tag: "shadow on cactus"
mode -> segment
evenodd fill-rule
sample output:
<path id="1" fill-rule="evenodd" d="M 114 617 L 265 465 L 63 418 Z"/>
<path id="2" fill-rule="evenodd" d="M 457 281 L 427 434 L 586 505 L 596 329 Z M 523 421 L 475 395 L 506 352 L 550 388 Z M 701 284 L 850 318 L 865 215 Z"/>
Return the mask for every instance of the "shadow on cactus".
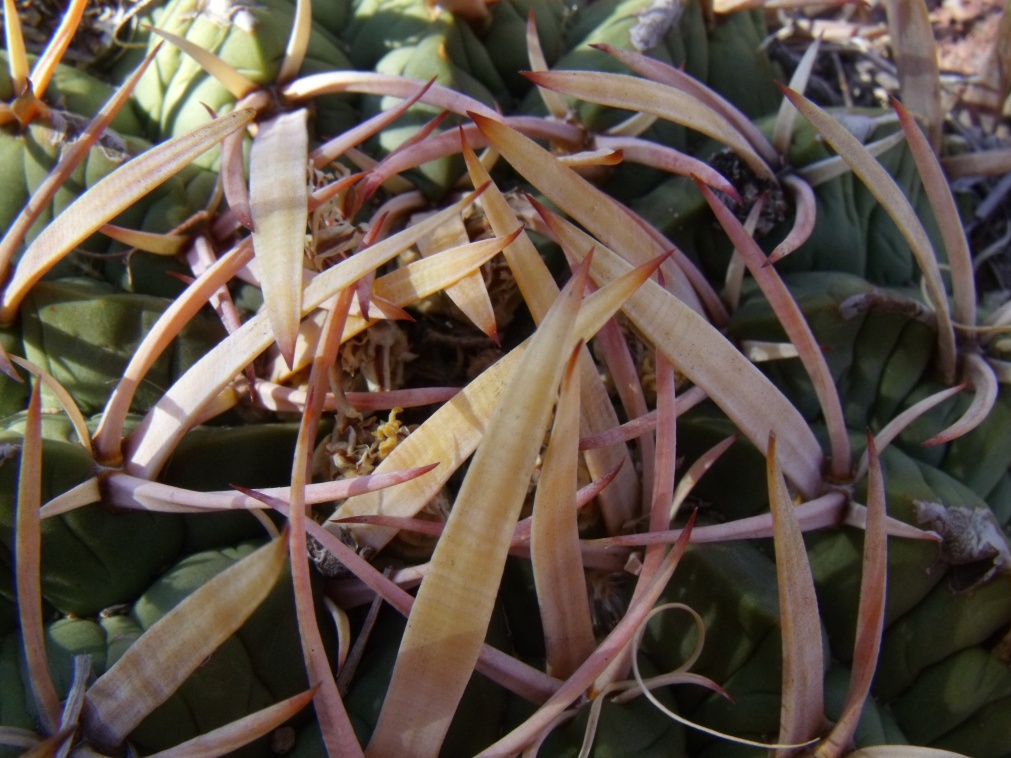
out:
<path id="1" fill-rule="evenodd" d="M 933 45 L 924 8 L 912 1 L 889 5 L 889 24 L 906 24 L 917 45 L 896 44 L 903 108 L 828 112 L 803 95 L 821 51 L 812 43 L 785 86 L 759 45 L 765 33 L 761 12 L 701 3 L 370 0 L 218 7 L 186 0 L 137 6 L 132 48 L 84 74 L 59 64 L 86 4 L 73 0 L 49 46 L 31 64 L 13 0 L 5 0 L 7 80 L 0 82 L 0 147 L 10 183 L 0 252 L 3 385 L 0 471 L 5 570 L 0 588 L 0 747 L 32 755 L 519 755 L 1005 755 L 1011 741 L 999 714 L 1011 697 L 1007 521 L 1011 520 L 1008 430 L 1007 304 L 979 316 L 972 255 L 945 171 L 968 169 L 944 156 L 937 79 L 910 74 L 910 56 Z"/>

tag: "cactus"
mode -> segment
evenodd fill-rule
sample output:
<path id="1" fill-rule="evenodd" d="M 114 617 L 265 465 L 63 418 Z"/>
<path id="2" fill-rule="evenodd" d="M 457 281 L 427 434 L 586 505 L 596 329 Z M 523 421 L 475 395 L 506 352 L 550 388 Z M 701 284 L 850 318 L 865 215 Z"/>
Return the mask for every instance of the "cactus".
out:
<path id="1" fill-rule="evenodd" d="M 1011 741 L 1000 715 L 1009 701 L 1011 453 L 1001 442 L 1009 426 L 1004 308 L 978 309 L 970 252 L 927 106 L 926 138 L 905 108 L 824 111 L 802 95 L 814 46 L 787 87 L 760 45 L 766 31 L 759 9 L 717 13 L 711 3 L 366 0 L 213 5 L 180 0 L 144 4 L 125 53 L 78 70 L 60 63 L 65 33 L 29 57 L 8 0 L 0 103 L 0 161 L 4 170 L 0 376 L 0 749 L 4 754 L 351 755 L 512 755 L 537 745 L 543 755 L 889 755 L 1006 755 Z M 901 99 L 923 107 L 922 82 L 903 76 Z M 921 18 L 912 1 L 888 8 L 893 17 Z M 64 20 L 77 27 L 84 3 L 73 0 Z"/>

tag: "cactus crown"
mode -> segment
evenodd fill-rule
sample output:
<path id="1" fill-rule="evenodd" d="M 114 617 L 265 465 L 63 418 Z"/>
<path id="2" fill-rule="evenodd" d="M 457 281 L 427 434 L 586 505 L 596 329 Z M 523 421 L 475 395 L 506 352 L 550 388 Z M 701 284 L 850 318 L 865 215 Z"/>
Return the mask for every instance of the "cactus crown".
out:
<path id="1" fill-rule="evenodd" d="M 0 252 L 0 453 L 7 578 L 0 594 L 0 748 L 40 755 L 115 754 L 126 747 L 165 754 L 511 755 L 538 745 L 544 753 L 721 755 L 724 751 L 888 755 L 876 745 L 911 744 L 943 754 L 1004 755 L 1011 745 L 999 714 L 1011 695 L 1008 651 L 1011 494 L 1007 425 L 1006 305 L 979 316 L 973 258 L 949 180 L 1003 154 L 948 156 L 936 74 L 921 76 L 910 63 L 934 45 L 922 3 L 889 3 L 903 107 L 826 110 L 804 95 L 825 41 L 811 43 L 785 85 L 762 47 L 762 13 L 718 3 L 363 0 L 233 3 L 174 0 L 139 5 L 115 31 L 133 42 L 86 74 L 59 63 L 86 8 L 76 0 L 32 64 L 12 0 L 5 0 L 6 78 L 0 85 L 0 155 L 6 179 Z"/>

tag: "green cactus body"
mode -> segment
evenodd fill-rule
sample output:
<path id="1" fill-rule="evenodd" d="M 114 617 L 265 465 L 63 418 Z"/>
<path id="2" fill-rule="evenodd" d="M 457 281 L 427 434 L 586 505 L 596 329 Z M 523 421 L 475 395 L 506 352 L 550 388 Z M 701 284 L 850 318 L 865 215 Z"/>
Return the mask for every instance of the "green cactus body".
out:
<path id="1" fill-rule="evenodd" d="M 9 227 L 35 191 L 54 167 L 62 149 L 85 124 L 65 121 L 60 126 L 30 125 L 20 136 L 0 131 L 0 156 L 11 170 L 7 175 L 2 207 L 0 211 L 5 228 Z M 25 242 L 30 242 L 47 225 L 93 184 L 120 166 L 130 157 L 145 148 L 139 140 L 133 139 L 126 141 L 111 133 L 107 133 L 103 143 L 92 149 L 86 158 L 56 193 L 51 204 L 43 209 L 37 221 L 29 231 Z M 146 207 L 150 204 L 146 202 L 133 207 L 114 222 L 124 226 L 142 228 Z M 69 276 L 75 271 L 75 258 L 69 257 L 49 273 L 50 277 Z M 105 252 L 109 242 L 103 237 L 97 236 L 84 247 L 91 252 Z M 191 207 L 175 214 L 178 223 L 196 209 Z"/>
<path id="2" fill-rule="evenodd" d="M 840 273 L 811 272 L 786 276 L 792 292 L 820 344 L 842 398 L 847 425 L 857 431 L 880 419 L 890 420 L 907 401 L 912 391 L 927 375 L 933 336 L 929 328 L 903 313 L 891 312 L 883 307 L 858 310 L 849 305 L 862 298 L 871 301 L 881 292 L 860 278 Z M 757 289 L 749 286 L 745 290 L 741 305 L 733 315 L 730 330 L 737 340 L 786 341 L 785 333 Z M 800 410 L 813 419 L 821 412 L 813 398 L 810 381 L 797 361 L 768 361 L 762 367 L 778 386 L 785 390 Z"/>
<path id="3" fill-rule="evenodd" d="M 971 647 L 964 649 L 925 669 L 914 683 L 893 703 L 892 710 L 914 744 L 931 745 L 948 733 L 956 730 L 963 723 L 989 704 L 1011 697 L 1011 674 L 1006 663 L 981 647 Z M 963 748 L 960 752 L 972 753 Z"/>
<path id="4" fill-rule="evenodd" d="M 0 642 L 0 718 L 5 726 L 32 731 L 37 727 L 36 720 L 30 711 L 22 678 L 23 647 L 19 634 L 6 634 Z M 24 753 L 20 748 L 0 747 L 0 755 L 4 758 L 14 758 Z"/>
<path id="5" fill-rule="evenodd" d="M 183 526 L 179 516 L 139 512 L 117 513 L 97 503 L 42 521 L 42 592 L 44 600 L 63 613 L 90 616 L 107 607 L 132 600 L 177 557 L 183 541 Z M 43 503 L 85 480 L 92 474 L 94 463 L 80 444 L 49 438 L 43 444 Z M 16 431 L 5 431 L 0 438 L 12 453 L 0 467 L 0 514 L 6 564 L 12 565 L 16 486 L 21 437 Z M 2 593 L 10 596 L 13 591 L 9 583 Z"/>
<path id="6" fill-rule="evenodd" d="M 57 66 L 46 92 L 46 99 L 51 107 L 60 112 L 75 114 L 82 119 L 89 118 L 98 112 L 114 92 L 113 86 L 73 66 L 61 64 Z M 139 137 L 143 135 L 143 122 L 138 112 L 128 105 L 118 112 L 111 124 L 112 130 L 118 134 Z M 15 96 L 9 72 L 9 56 L 6 50 L 0 50 L 0 101 L 9 102 Z M 33 64 L 37 59 L 30 55 L 29 59 Z"/>
<path id="7" fill-rule="evenodd" d="M 304 690 L 307 685 L 303 669 L 289 575 L 285 574 L 265 601 L 232 638 L 228 639 L 168 701 L 146 718 L 131 736 L 131 743 L 144 752 L 160 751 Z M 58 692 L 64 696 L 70 688 L 74 655 L 88 655 L 96 677 L 113 665 L 132 642 L 193 590 L 258 547 L 256 543 L 241 543 L 232 548 L 193 554 L 179 561 L 142 593 L 127 613 L 109 614 L 99 619 L 67 618 L 46 625 L 46 641 L 51 669 Z M 20 644 L 15 633 L 5 637 L 0 653 L 0 669 L 5 687 L 0 695 L 0 711 L 6 724 L 31 729 L 35 727 L 33 708 L 23 684 L 23 671 L 17 670 Z M 236 753 L 243 756 L 267 756 L 271 754 L 264 739 Z"/>
<path id="8" fill-rule="evenodd" d="M 66 388 L 84 413 L 89 414 L 102 409 L 140 342 L 167 305 L 167 301 L 151 296 L 118 292 L 108 285 L 86 280 L 63 280 L 41 283 L 32 289 L 22 308 L 22 334 L 26 358 L 42 366 Z M 186 327 L 173 348 L 161 356 L 147 376 L 147 382 L 138 388 L 133 405 L 135 412 L 143 412 L 161 396 L 160 388 L 167 386 L 224 336 L 220 326 L 207 317 L 198 317 Z"/>
<path id="9" fill-rule="evenodd" d="M 574 5 L 563 0 L 505 0 L 491 6 L 492 23 L 486 31 L 478 32 L 485 49 L 503 82 L 514 97 L 518 97 L 530 90 L 530 82 L 519 73 L 530 68 L 529 58 L 524 45 L 519 45 L 515 41 L 525 38 L 528 14 L 533 10 L 541 48 L 549 65 L 553 65 L 562 53 L 567 27 L 574 17 L 573 9 Z"/>
<path id="10" fill-rule="evenodd" d="M 59 160 L 65 148 L 75 140 L 112 94 L 112 86 L 63 64 L 57 67 L 46 97 L 52 110 L 48 119 L 37 120 L 18 133 L 10 127 L 0 130 L 0 160 L 5 169 L 5 187 L 0 203 L 0 228 L 8 229 Z M 128 102 L 67 181 L 63 182 L 25 237 L 24 244 L 29 244 L 52 220 L 91 187 L 132 158 L 151 147 L 142 138 L 145 132 L 143 124 Z M 157 233 L 167 233 L 207 206 L 215 190 L 217 175 L 190 165 L 111 221 L 131 229 Z M 124 289 L 175 297 L 182 286 L 165 272 L 183 270 L 164 257 L 138 253 L 128 265 L 111 258 L 105 263 L 105 275 Z M 84 270 L 102 271 L 101 263 L 71 254 L 47 274 L 48 279 L 79 275 Z M 122 248 L 98 233 L 81 246 L 89 253 L 105 253 Z M 0 98 L 8 99 L 11 93 L 4 52 L 0 52 L 3 73 L 0 77 Z"/>
<path id="11" fill-rule="evenodd" d="M 684 603 L 701 615 L 706 627 L 705 645 L 692 670 L 720 683 L 741 707 L 737 708 L 719 696 L 700 687 L 682 686 L 673 691 L 681 714 L 697 723 L 743 737 L 766 739 L 778 729 L 781 647 L 778 598 L 773 561 L 751 543 L 731 542 L 689 548 L 677 569 L 681 580 L 668 588 L 660 601 Z M 643 638 L 642 651 L 663 671 L 673 670 L 689 657 L 698 639 L 691 618 L 684 611 L 669 610 L 653 621 Z M 689 755 L 699 754 L 713 744 L 713 738 L 704 734 L 688 733 Z"/>
<path id="12" fill-rule="evenodd" d="M 1011 621 L 1011 599 L 1007 590 L 1006 577 L 978 587 L 971 593 L 956 594 L 944 583 L 939 583 L 923 602 L 889 627 L 884 636 L 881 661 L 876 681 L 876 691 L 882 699 L 889 700 L 896 696 L 928 667 L 961 650 L 983 642 Z"/>
<path id="13" fill-rule="evenodd" d="M 390 678 L 400 640 L 403 634 L 405 619 L 387 607 L 381 614 L 345 699 L 346 706 L 361 741 L 366 742 L 374 727 Z M 510 699 L 503 689 L 479 675 L 471 680 L 461 708 L 455 716 L 444 749 L 446 755 L 473 755 L 493 740 L 503 727 L 512 726 L 506 719 L 509 710 L 507 703 Z M 492 627 L 489 631 L 489 643 L 505 649 L 509 646 L 508 631 L 505 613 L 495 614 Z M 305 738 L 308 747 L 314 744 L 308 734 Z"/>
<path id="14" fill-rule="evenodd" d="M 235 4 L 227 17 L 219 17 L 195 0 L 175 0 L 151 11 L 150 21 L 155 26 L 177 35 L 215 54 L 256 84 L 271 84 L 279 69 L 294 16 L 294 5 L 286 0 L 279 0 L 247 5 Z M 146 132 L 153 139 L 162 139 L 186 133 L 206 122 L 208 106 L 216 113 L 227 113 L 234 107 L 235 97 L 187 55 L 173 46 L 165 44 L 138 85 L 133 97 L 137 107 L 147 116 Z M 341 70 L 351 67 L 332 34 L 316 22 L 303 72 L 309 74 L 325 70 Z M 344 98 L 323 98 L 319 104 L 327 116 L 321 131 L 335 134 L 353 125 L 353 113 Z M 198 167 L 217 168 L 218 150 L 212 150 L 194 162 Z M 135 55 L 124 57 L 114 73 L 120 77 L 131 71 L 138 61 Z M 335 14 L 321 13 L 322 18 L 341 17 L 339 7 Z M 149 47 L 158 43 L 157 35 L 149 36 Z"/>
<path id="15" fill-rule="evenodd" d="M 891 711 L 880 705 L 873 699 L 867 699 L 852 743 L 855 748 L 871 747 L 877 745 L 903 745 L 910 744 L 909 738 L 904 734 Z M 832 721 L 837 721 L 843 709 L 850 679 L 850 671 L 838 666 L 833 666 L 826 675 L 826 717 Z"/>
<path id="16" fill-rule="evenodd" d="M 689 549 L 678 568 L 685 582 L 669 588 L 663 597 L 664 602 L 683 602 L 700 614 L 708 629 L 723 628 L 723 632 L 714 638 L 708 636 L 695 670 L 719 682 L 726 682 L 750 660 L 768 637 L 778 638 L 778 595 L 775 585 L 775 567 L 771 560 L 749 543 L 728 543 Z M 672 670 L 689 657 L 696 643 L 694 626 L 689 615 L 671 610 L 651 624 L 643 640 L 642 649 L 662 671 Z M 677 692 L 681 705 L 693 710 L 708 693 L 695 687 Z"/>
<path id="17" fill-rule="evenodd" d="M 198 491 L 228 491 L 234 484 L 252 488 L 282 486 L 289 482 L 291 461 L 299 425 L 290 423 L 263 423 L 231 427 L 221 426 L 194 428 L 183 440 L 160 477 L 164 483 Z M 185 533 L 183 554 L 224 547 L 262 536 L 263 526 L 253 515 L 245 511 L 226 511 L 188 515 L 184 517 Z M 208 466 L 208 460 L 213 460 L 216 465 Z"/>
<path id="18" fill-rule="evenodd" d="M 1011 743 L 1011 731 L 1004 716 L 1011 705 L 1011 697 L 1006 697 L 990 703 L 979 710 L 950 732 L 931 743 L 930 747 L 943 750 L 948 750 L 982 758 L 996 758 L 1007 753 L 1008 747 Z"/>
<path id="19" fill-rule="evenodd" d="M 356 4 L 354 17 L 346 37 L 352 41 L 352 60 L 361 65 L 373 66 L 378 73 L 403 76 L 425 81 L 435 78 L 438 84 L 454 89 L 491 107 L 509 99 L 506 87 L 488 54 L 469 26 L 445 11 L 432 16 L 425 3 L 418 0 L 380 0 Z M 391 151 L 408 139 L 424 124 L 439 114 L 440 110 L 428 105 L 416 105 L 376 138 L 379 154 Z M 424 190 L 434 193 L 443 192 L 453 185 L 463 172 L 463 163 L 459 155 L 426 163 L 415 174 Z M 400 101 L 396 98 L 365 96 L 362 103 L 364 113 L 370 116 L 394 106 Z"/>
<path id="20" fill-rule="evenodd" d="M 915 286 L 919 276 L 914 258 L 894 223 L 862 182 L 848 172 L 814 187 L 817 219 L 810 239 L 776 265 L 782 273 L 834 272 L 860 276 L 872 285 L 899 288 Z M 711 212 L 689 178 L 673 176 L 631 202 L 632 207 L 671 238 L 685 252 L 696 257 L 711 280 L 721 280 L 733 249 L 723 233 L 711 220 Z M 936 251 L 943 256 L 943 249 L 931 220 L 931 213 L 908 147 L 901 143 L 879 156 L 882 163 L 910 199 L 920 218 L 925 220 Z M 813 128 L 802 120 L 798 120 L 786 162 L 797 169 L 832 156 Z M 889 111 L 863 110 L 842 113 L 867 144 L 895 132 Z M 789 225 L 783 220 L 758 242 L 769 252 L 785 237 Z M 695 154 L 709 160 L 722 149 L 711 141 L 698 145 Z M 769 118 L 757 122 L 764 130 L 772 127 Z"/>
<path id="21" fill-rule="evenodd" d="M 162 749 L 227 723 L 305 689 L 307 684 L 303 668 L 289 573 L 285 572 L 271 593 L 233 637 L 229 638 L 183 685 L 171 699 L 145 719 L 131 736 L 131 741 L 146 752 Z M 152 585 L 134 604 L 130 615 L 142 631 L 148 628 L 196 588 L 258 547 L 258 543 L 240 543 L 234 547 L 195 553 L 184 558 Z M 268 756 L 268 746 L 262 740 L 243 749 L 242 756 Z"/>
<path id="22" fill-rule="evenodd" d="M 669 719 L 644 698 L 640 697 L 628 703 L 618 705 L 606 700 L 602 707 L 590 755 L 599 758 L 624 756 L 639 758 L 657 755 L 680 758 L 689 754 L 686 747 L 686 731 L 683 726 Z M 586 704 L 571 721 L 559 726 L 542 747 L 547 755 L 568 757 L 577 755 L 585 734 L 590 706 Z M 669 691 L 661 690 L 655 693 L 662 704 L 673 710 L 677 708 Z M 645 659 L 640 665 L 641 674 L 646 678 L 660 673 Z"/>
<path id="23" fill-rule="evenodd" d="M 425 34 L 432 16 L 424 3 L 416 0 L 358 0 L 352 3 L 353 14 L 345 31 L 345 37 L 351 41 L 350 58 L 355 67 L 366 70 L 373 69 L 381 58 L 398 47 L 414 44 Z"/>
<path id="24" fill-rule="evenodd" d="M 809 240 L 781 264 L 784 271 L 826 270 L 845 271 L 861 275 L 873 284 L 885 286 L 908 286 L 918 280 L 918 272 L 907 245 L 884 210 L 866 187 L 852 174 L 847 173 L 815 188 L 818 222 Z M 918 215 L 932 232 L 931 214 L 908 147 L 903 144 L 887 151 L 878 158 L 910 199 Z M 793 166 L 802 166 L 831 155 L 809 126 L 800 123 L 795 133 L 788 160 Z M 844 114 L 852 123 L 852 129 L 862 134 L 865 144 L 883 138 L 897 129 L 888 123 L 891 112 L 857 111 Z M 934 248 L 943 257 L 943 248 L 934 234 Z M 877 117 L 884 117 L 885 123 L 878 125 Z"/>
<path id="25" fill-rule="evenodd" d="M 912 435 L 923 430 L 910 428 L 909 439 L 904 439 L 906 449 L 920 460 L 933 463 L 985 501 L 996 514 L 1001 525 L 1006 526 L 1009 520 L 1007 498 L 994 498 L 1005 485 L 1011 460 L 1011 453 L 1003 443 L 1011 418 L 1011 401 L 1006 390 L 1002 389 L 993 408 L 985 421 L 970 434 L 946 444 L 924 448 L 916 443 Z M 963 413 L 970 398 L 959 397 L 948 405 L 940 407 L 944 414 L 939 423 L 954 421 Z M 920 392 L 910 396 L 910 400 L 918 399 Z"/>

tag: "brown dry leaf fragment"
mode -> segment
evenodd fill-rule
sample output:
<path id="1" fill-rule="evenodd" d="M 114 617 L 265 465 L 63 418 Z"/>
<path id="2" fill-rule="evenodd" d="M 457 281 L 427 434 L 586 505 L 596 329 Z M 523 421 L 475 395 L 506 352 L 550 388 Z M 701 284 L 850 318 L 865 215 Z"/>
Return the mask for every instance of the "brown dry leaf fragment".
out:
<path id="1" fill-rule="evenodd" d="M 684 11 L 684 4 L 678 0 L 651 0 L 643 8 L 636 13 L 638 21 L 629 33 L 631 44 L 638 52 L 645 52 L 659 44 L 670 29 L 679 22 L 680 18 Z"/>
<path id="2" fill-rule="evenodd" d="M 919 523 L 926 525 L 942 537 L 942 545 L 938 562 L 950 566 L 949 581 L 955 592 L 967 592 L 987 582 L 997 575 L 1011 573 L 1011 548 L 1006 537 L 991 510 L 987 508 L 946 507 L 940 503 L 924 501 L 914 501 L 916 518 Z"/>

